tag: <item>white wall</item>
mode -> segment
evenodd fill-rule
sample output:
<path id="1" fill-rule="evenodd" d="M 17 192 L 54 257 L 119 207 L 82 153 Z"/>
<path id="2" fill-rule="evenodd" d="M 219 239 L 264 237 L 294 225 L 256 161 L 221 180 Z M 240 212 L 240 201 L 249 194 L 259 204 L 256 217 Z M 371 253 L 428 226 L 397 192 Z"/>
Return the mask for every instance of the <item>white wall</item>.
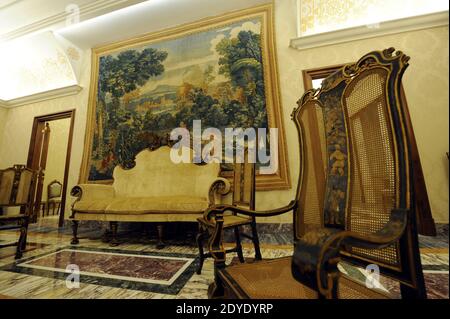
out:
<path id="1" fill-rule="evenodd" d="M 42 115 L 76 109 L 73 137 L 73 145 L 69 170 L 68 187 L 68 195 L 73 186 L 77 184 L 81 163 L 84 141 L 90 77 L 90 51 L 83 55 L 82 68 L 83 72 L 80 76 L 80 84 L 83 88 L 77 95 L 69 96 L 13 108 L 8 110 L 8 118 L 0 134 L 0 167 L 7 167 L 15 164 L 22 163 L 26 164 L 32 128 L 34 117 Z M 66 208 L 66 217 L 70 212 L 70 205 L 74 199 L 67 195 Z"/>
<path id="2" fill-rule="evenodd" d="M 279 207 L 285 205 L 294 198 L 299 170 L 299 154 L 296 128 L 289 116 L 304 91 L 301 70 L 355 61 L 368 51 L 385 49 L 392 46 L 403 51 L 411 57 L 410 66 L 404 75 L 404 85 L 423 167 L 434 218 L 439 222 L 448 222 L 448 161 L 444 153 L 448 150 L 449 116 L 448 111 L 448 26 L 375 38 L 313 49 L 298 51 L 289 47 L 290 39 L 296 37 L 296 0 L 276 0 L 275 5 L 275 25 L 279 71 L 284 123 L 288 148 L 288 160 L 293 190 L 258 192 L 256 197 L 257 209 L 266 209 Z M 90 75 L 90 52 L 83 56 L 83 73 L 81 77 L 82 90 L 78 95 L 25 106 L 9 110 L 8 120 L 5 125 L 3 139 L 0 134 L 0 152 L 7 155 L 0 158 L 0 168 L 11 164 L 26 161 L 33 118 L 38 115 L 76 108 L 76 116 L 69 179 L 69 189 L 77 183 L 82 156 L 83 149 Z M 292 215 L 286 215 L 260 220 L 260 222 L 292 222 Z M 68 198 L 66 211 L 68 215 L 72 199 Z"/>
<path id="3" fill-rule="evenodd" d="M 0 107 L 0 142 L 1 142 L 4 131 L 5 124 L 7 120 L 7 117 L 8 109 L 1 106 Z M 0 147 L 0 164 L 2 160 L 1 159 L 3 155 L 2 154 L 2 150 Z M 0 145 L 1 147 L 1 143 Z"/>

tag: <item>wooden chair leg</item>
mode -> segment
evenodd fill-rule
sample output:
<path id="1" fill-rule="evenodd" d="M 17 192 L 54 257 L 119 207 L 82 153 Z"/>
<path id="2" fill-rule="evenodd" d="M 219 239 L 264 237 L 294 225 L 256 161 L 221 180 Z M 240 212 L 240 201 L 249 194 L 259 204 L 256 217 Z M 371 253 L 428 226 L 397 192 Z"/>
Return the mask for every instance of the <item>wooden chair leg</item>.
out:
<path id="1" fill-rule="evenodd" d="M 24 223 L 22 227 L 23 228 L 25 229 L 24 234 L 22 238 L 21 247 L 21 248 L 23 252 L 26 248 L 27 238 L 28 233 L 29 217 L 27 216 L 24 221 Z M 22 232 L 21 233 L 22 235 Z"/>
<path id="2" fill-rule="evenodd" d="M 246 262 L 245 261 L 243 254 L 241 242 L 240 238 L 239 227 L 237 226 L 235 227 L 234 228 L 235 237 L 236 243 L 236 247 L 239 260 L 242 263 Z"/>
<path id="3" fill-rule="evenodd" d="M 73 237 L 70 244 L 75 245 L 79 243 L 79 238 L 78 240 L 77 236 L 79 221 L 75 220 L 72 220 L 72 227 Z"/>
<path id="4" fill-rule="evenodd" d="M 223 299 L 225 296 L 225 291 L 223 283 L 220 277 L 217 272 L 218 272 L 218 269 L 224 268 L 215 264 L 214 267 L 215 271 L 213 272 L 215 273 L 214 280 L 210 285 L 208 288 L 208 298 L 211 299 Z"/>
<path id="5" fill-rule="evenodd" d="M 196 240 L 199 251 L 199 265 L 197 270 L 197 274 L 201 274 L 202 269 L 205 258 L 205 256 L 203 246 L 203 241 L 205 237 L 205 231 L 200 225 L 199 227 L 199 231 L 196 237 Z"/>
<path id="6" fill-rule="evenodd" d="M 119 244 L 119 242 L 117 238 L 118 226 L 118 222 L 116 221 L 112 221 L 110 222 L 111 234 L 111 239 L 110 246 L 118 246 Z"/>
<path id="7" fill-rule="evenodd" d="M 417 288 L 413 288 L 407 285 L 401 283 L 400 286 L 401 295 L 402 299 L 427 299 L 427 295 L 425 287 L 421 288 L 423 289 Z M 421 286 L 420 283 L 419 286 Z"/>
<path id="8" fill-rule="evenodd" d="M 27 235 L 28 225 L 28 221 L 26 217 L 24 221 L 23 219 L 21 222 L 20 235 L 16 250 L 15 259 L 20 259 L 23 255 L 23 251 L 25 251 L 26 247 Z"/>
<path id="9" fill-rule="evenodd" d="M 165 247 L 165 245 L 163 241 L 163 233 L 164 231 L 163 224 L 159 224 L 157 225 L 158 241 L 156 247 L 157 249 L 161 249 Z"/>
<path id="10" fill-rule="evenodd" d="M 261 252 L 260 249 L 259 237 L 258 236 L 256 222 L 252 222 L 251 225 L 252 236 L 252 240 L 254 245 L 255 255 L 255 260 L 261 260 L 262 258 Z"/>

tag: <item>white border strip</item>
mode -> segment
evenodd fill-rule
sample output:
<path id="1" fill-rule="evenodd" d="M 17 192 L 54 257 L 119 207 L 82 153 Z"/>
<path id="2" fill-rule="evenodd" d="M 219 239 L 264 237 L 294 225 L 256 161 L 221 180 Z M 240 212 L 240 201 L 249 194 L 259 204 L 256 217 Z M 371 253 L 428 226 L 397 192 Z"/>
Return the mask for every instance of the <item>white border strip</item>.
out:
<path id="1" fill-rule="evenodd" d="M 26 105 L 40 102 L 52 99 L 54 99 L 77 94 L 82 90 L 82 87 L 78 85 L 73 85 L 65 87 L 59 88 L 35 94 L 10 100 L 0 100 L 0 106 L 7 108 L 11 108 Z"/>
<path id="2" fill-rule="evenodd" d="M 62 273 L 66 273 L 70 274 L 71 272 L 64 269 L 44 266 L 33 265 L 29 264 L 36 261 L 64 251 L 69 252 L 79 252 L 91 254 L 110 255 L 115 255 L 137 257 L 143 258 L 164 259 L 169 259 L 187 261 L 169 280 L 159 280 L 140 278 L 107 274 L 96 273 L 84 271 L 80 270 L 80 275 L 85 275 L 110 279 L 114 279 L 125 280 L 129 281 L 150 283 L 170 286 L 191 264 L 194 260 L 193 258 L 179 257 L 160 256 L 154 255 L 141 255 L 135 254 L 117 253 L 109 252 L 93 251 L 70 249 L 63 249 L 19 264 L 17 266 L 44 270 L 48 270 Z"/>

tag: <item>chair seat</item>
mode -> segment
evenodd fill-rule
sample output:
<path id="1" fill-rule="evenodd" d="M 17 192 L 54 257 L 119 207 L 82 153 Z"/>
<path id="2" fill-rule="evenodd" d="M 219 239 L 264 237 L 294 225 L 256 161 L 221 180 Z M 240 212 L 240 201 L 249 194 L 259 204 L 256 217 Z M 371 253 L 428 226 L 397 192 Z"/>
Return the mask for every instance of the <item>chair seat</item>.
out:
<path id="1" fill-rule="evenodd" d="M 73 209 L 75 211 L 77 211 L 85 213 L 104 213 L 105 210 L 107 206 L 111 203 L 111 199 L 103 199 L 101 200 L 89 200 L 79 201 L 74 204 Z"/>
<path id="2" fill-rule="evenodd" d="M 111 202 L 105 209 L 106 213 L 111 214 L 140 214 L 164 212 L 167 213 L 202 213 L 208 206 L 207 198 L 187 196 L 156 196 L 154 197 L 141 197 L 117 199 Z"/>
<path id="3" fill-rule="evenodd" d="M 251 223 L 252 221 L 251 217 L 234 215 L 225 215 L 224 218 L 224 222 L 223 227 L 225 228 L 244 225 Z M 215 227 L 216 221 L 215 223 L 215 219 L 208 221 L 203 217 L 201 217 L 197 219 L 200 223 L 209 227 Z"/>
<path id="4" fill-rule="evenodd" d="M 264 260 L 253 263 L 240 264 L 231 266 L 219 271 L 219 274 L 226 285 L 237 298 L 266 299 L 317 299 L 319 293 L 295 280 L 291 272 L 292 257 L 285 257 L 269 260 Z M 363 285 L 342 274 L 339 280 L 339 287 L 338 294 L 340 299 L 385 299 L 391 296 L 379 290 L 367 288 Z"/>

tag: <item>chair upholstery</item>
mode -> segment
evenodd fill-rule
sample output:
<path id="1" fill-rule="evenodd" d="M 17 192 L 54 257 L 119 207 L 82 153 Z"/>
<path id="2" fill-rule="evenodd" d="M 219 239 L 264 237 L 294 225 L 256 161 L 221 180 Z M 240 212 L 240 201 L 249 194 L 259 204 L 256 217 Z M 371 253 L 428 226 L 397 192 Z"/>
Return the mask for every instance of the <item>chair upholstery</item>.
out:
<path id="1" fill-rule="evenodd" d="M 54 180 L 48 184 L 47 187 L 47 200 L 45 204 L 47 213 L 47 215 L 49 214 L 50 206 L 51 204 L 52 206 L 53 214 L 55 214 L 55 207 L 58 215 L 60 210 L 62 191 L 62 184 L 58 180 Z"/>
<path id="2" fill-rule="evenodd" d="M 0 171 L 0 208 L 5 207 L 20 207 L 21 209 L 19 213 L 8 214 L 0 216 L 0 231 L 5 230 L 9 230 L 20 229 L 20 236 L 18 242 L 4 244 L 0 244 L 0 248 L 11 246 L 17 246 L 15 257 L 17 259 L 22 257 L 23 251 L 26 247 L 27 233 L 29 220 L 32 214 L 33 203 L 35 192 L 36 173 L 22 165 L 14 165 L 14 166 Z"/>
<path id="3" fill-rule="evenodd" d="M 250 216 L 274 216 L 293 210 L 294 221 L 295 249 L 288 268 L 291 276 L 284 275 L 285 285 L 304 292 L 296 297 L 310 298 L 309 290 L 316 292 L 318 297 L 335 298 L 346 296 L 343 292 L 346 280 L 336 266 L 343 260 L 362 266 L 377 264 L 381 273 L 399 281 L 403 298 L 426 298 L 419 251 L 414 210 L 413 167 L 409 158 L 409 142 L 405 134 L 404 104 L 400 96 L 401 79 L 410 59 L 401 52 L 391 49 L 369 52 L 356 63 L 347 65 L 325 79 L 319 89 L 305 92 L 292 114 L 292 118 L 298 130 L 301 166 L 296 198 L 288 205 L 282 208 L 264 212 L 241 209 L 224 205 L 209 208 L 205 216 L 216 219 L 215 237 L 210 240 L 211 252 L 215 259 L 216 279 L 211 289 L 210 297 L 219 297 L 230 291 L 230 276 L 234 281 L 235 290 L 250 291 L 249 286 L 260 286 L 259 282 L 252 282 L 244 271 L 256 278 L 269 278 L 275 274 L 272 268 L 281 266 L 281 261 L 261 262 L 250 265 L 225 267 L 225 253 L 220 239 L 224 212 L 231 211 Z M 272 297 L 278 296 L 274 290 Z M 247 297 L 256 295 L 250 292 Z"/>

